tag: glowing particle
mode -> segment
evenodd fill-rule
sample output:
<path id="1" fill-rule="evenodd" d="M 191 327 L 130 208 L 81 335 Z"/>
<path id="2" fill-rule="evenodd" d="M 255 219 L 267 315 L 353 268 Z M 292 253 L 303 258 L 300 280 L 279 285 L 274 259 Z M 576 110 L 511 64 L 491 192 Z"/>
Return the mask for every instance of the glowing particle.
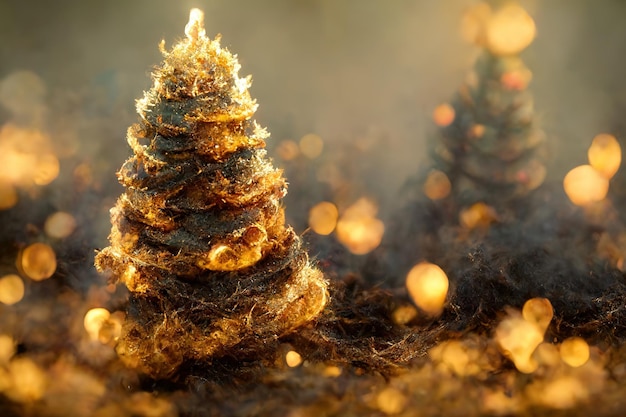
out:
<path id="1" fill-rule="evenodd" d="M 302 362 L 302 358 L 300 354 L 295 351 L 291 350 L 286 353 L 285 359 L 286 363 L 289 367 L 295 367 L 299 366 Z"/>
<path id="2" fill-rule="evenodd" d="M 512 360 L 518 370 L 523 373 L 532 373 L 537 369 L 538 363 L 532 356 L 535 350 L 543 340 L 545 334 L 537 325 L 526 320 L 518 313 L 514 313 L 502 320 L 496 329 L 496 333 L 495 338 L 498 345 L 503 354 Z"/>
<path id="3" fill-rule="evenodd" d="M 33 168 L 32 181 L 37 185 L 46 185 L 50 183 L 59 176 L 60 168 L 58 159 L 55 155 L 49 154 L 45 154 L 38 157 L 37 165 Z"/>
<path id="4" fill-rule="evenodd" d="M 328 365 L 330 366 L 326 366 L 322 372 L 322 373 L 325 377 L 329 377 L 334 378 L 340 376 L 342 372 L 342 370 L 340 367 L 332 365 Z"/>
<path id="5" fill-rule="evenodd" d="M 10 183 L 6 181 L 0 181 L 0 210 L 5 210 L 10 208 L 16 205 L 18 201 L 18 195 L 16 190 L 14 186 Z"/>
<path id="6" fill-rule="evenodd" d="M 492 54 L 501 56 L 506 55 L 514 55 L 519 53 L 532 43 L 536 34 L 536 28 L 533 18 L 520 6 L 513 3 L 509 3 L 493 13 L 487 24 L 486 33 L 486 39 L 487 47 Z"/>
<path id="7" fill-rule="evenodd" d="M 307 134 L 302 137 L 299 144 L 300 150 L 303 155 L 310 159 L 314 159 L 320 156 L 322 152 L 323 148 L 323 141 L 319 135 L 313 134 Z"/>
<path id="8" fill-rule="evenodd" d="M 45 372 L 29 358 L 25 357 L 19 357 L 12 360 L 9 364 L 8 369 L 11 376 L 12 382 L 11 386 L 3 393 L 14 401 L 21 403 L 31 403 L 41 398 L 44 394 L 48 383 Z"/>
<path id="9" fill-rule="evenodd" d="M 384 223 L 375 217 L 377 210 L 375 204 L 365 198 L 361 198 L 352 205 L 347 208 L 337 223 L 336 230 L 338 240 L 354 254 L 360 255 L 368 253 L 377 247 L 381 243 L 384 232 Z"/>
<path id="10" fill-rule="evenodd" d="M 407 403 L 407 398 L 402 392 L 395 388 L 391 387 L 387 387 L 378 393 L 376 397 L 376 405 L 378 409 L 387 415 L 393 415 L 401 413 L 406 407 Z"/>
<path id="11" fill-rule="evenodd" d="M 84 327 L 92 341 L 98 341 L 100 338 L 100 331 L 107 320 L 110 318 L 111 314 L 107 309 L 98 307 L 90 309 L 85 315 L 83 321 Z"/>
<path id="12" fill-rule="evenodd" d="M 450 194 L 451 188 L 451 183 L 447 175 L 443 172 L 439 170 L 433 170 L 429 172 L 429 173 L 423 186 L 423 190 L 425 194 L 429 199 L 434 200 L 438 200 L 442 199 L 446 197 Z"/>
<path id="13" fill-rule="evenodd" d="M 579 367 L 585 364 L 589 360 L 590 354 L 589 346 L 585 340 L 579 337 L 571 337 L 561 342 L 560 351 L 561 359 L 567 364 L 572 367 Z"/>
<path id="14" fill-rule="evenodd" d="M 608 192 L 609 186 L 609 180 L 590 165 L 582 165 L 573 169 L 566 174 L 563 183 L 564 189 L 571 202 L 576 205 L 582 206 L 603 200 Z"/>
<path id="15" fill-rule="evenodd" d="M 523 307 L 522 312 L 523 318 L 527 321 L 536 325 L 542 332 L 546 331 L 553 317 L 553 308 L 550 302 L 547 298 L 533 298 L 526 301 Z"/>
<path id="16" fill-rule="evenodd" d="M 65 238 L 72 234 L 76 227 L 76 221 L 74 217 L 70 214 L 65 212 L 61 211 L 54 213 L 47 218 L 44 225 L 44 229 L 47 235 L 54 238 Z"/>
<path id="17" fill-rule="evenodd" d="M 284 140 L 277 146 L 276 152 L 281 159 L 285 161 L 289 161 L 295 159 L 299 155 L 300 151 L 298 144 L 292 140 Z"/>
<path id="18" fill-rule="evenodd" d="M 441 313 L 447 295 L 449 284 L 448 278 L 444 271 L 438 266 L 434 264 L 426 262 L 421 262 L 413 267 L 409 272 L 406 279 L 406 286 L 410 297 L 419 308 L 431 315 L 437 315 Z"/>
<path id="19" fill-rule="evenodd" d="M 467 208 L 460 211 L 459 218 L 460 224 L 466 228 L 470 229 L 481 228 L 486 228 L 497 219 L 496 211 L 491 207 L 482 202 L 478 202 Z"/>
<path id="20" fill-rule="evenodd" d="M 394 323 L 401 325 L 405 325 L 417 317 L 418 313 L 416 309 L 412 305 L 406 304 L 407 305 L 402 305 L 398 307 L 393 311 L 392 316 Z"/>
<path id="21" fill-rule="evenodd" d="M 455 112 L 454 108 L 450 105 L 445 103 L 436 107 L 433 112 L 432 116 L 435 124 L 440 127 L 446 127 L 453 123 L 455 116 Z"/>
<path id="22" fill-rule="evenodd" d="M 621 164 L 621 147 L 615 137 L 609 134 L 600 134 L 595 136 L 589 149 L 588 150 L 588 156 L 589 164 L 601 174 L 609 179 L 613 177 L 618 170 Z"/>
<path id="23" fill-rule="evenodd" d="M 333 203 L 324 201 L 319 203 L 310 209 L 309 214 L 309 225 L 313 231 L 321 235 L 328 235 L 333 232 L 336 226 L 338 218 L 338 212 L 337 208 Z"/>
<path id="24" fill-rule="evenodd" d="M 22 271 L 30 278 L 35 281 L 40 281 L 51 277 L 55 272 L 57 265 L 56 255 L 54 251 L 49 245 L 42 243 L 35 243 L 26 247 L 22 252 L 20 258 Z"/>
<path id="25" fill-rule="evenodd" d="M 0 303 L 8 305 L 12 305 L 22 300 L 25 290 L 24 284 L 21 278 L 17 275 L 13 274 L 3 276 L 0 280 Z"/>
<path id="26" fill-rule="evenodd" d="M 16 352 L 16 344 L 12 336 L 7 334 L 0 334 L 0 365 L 6 365 Z"/>

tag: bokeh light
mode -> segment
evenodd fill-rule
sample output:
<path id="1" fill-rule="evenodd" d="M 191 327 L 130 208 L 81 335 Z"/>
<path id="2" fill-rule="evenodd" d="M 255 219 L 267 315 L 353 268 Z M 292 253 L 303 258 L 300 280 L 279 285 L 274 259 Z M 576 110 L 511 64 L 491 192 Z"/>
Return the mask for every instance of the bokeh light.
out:
<path id="1" fill-rule="evenodd" d="M 310 209 L 308 222 L 312 230 L 318 234 L 323 235 L 328 235 L 333 232 L 337 224 L 338 216 L 338 209 L 333 203 L 324 201 L 317 204 Z"/>
<path id="2" fill-rule="evenodd" d="M 12 274 L 3 276 L 0 280 L 0 303 L 8 305 L 12 305 L 22 300 L 24 296 L 25 290 L 24 282 L 22 280 L 18 275 Z"/>
<path id="3" fill-rule="evenodd" d="M 56 270 L 57 262 L 55 251 L 49 245 L 42 243 L 35 243 L 26 247 L 21 253 L 19 257 L 21 268 L 25 275 L 35 281 L 40 281 L 51 277 Z"/>
<path id="4" fill-rule="evenodd" d="M 431 315 L 436 315 L 440 314 L 443 308 L 448 291 L 449 283 L 448 278 L 444 271 L 438 266 L 434 264 L 426 262 L 421 262 L 413 267 L 406 276 L 406 286 L 410 297 L 419 308 Z"/>
<path id="5" fill-rule="evenodd" d="M 322 138 L 318 135 L 314 134 L 307 134 L 302 137 L 299 144 L 300 152 L 308 158 L 310 159 L 314 159 L 320 156 L 323 150 L 323 142 Z"/>
<path id="6" fill-rule="evenodd" d="M 366 198 L 361 198 L 345 210 L 343 214 L 337 223 L 336 229 L 337 239 L 354 254 L 361 255 L 368 253 L 377 247 L 381 243 L 384 232 L 384 225 L 382 221 L 376 218 L 377 208 L 375 204 Z"/>
<path id="7" fill-rule="evenodd" d="M 376 397 L 376 407 L 386 415 L 395 415 L 401 413 L 406 407 L 408 401 L 405 395 L 399 390 L 393 387 L 387 387 L 380 391 Z"/>
<path id="8" fill-rule="evenodd" d="M 579 206 L 583 206 L 595 202 L 603 200 L 607 195 L 609 187 L 609 180 L 590 165 L 582 165 L 573 169 L 567 173 L 564 179 L 563 184 L 565 192 L 572 203 Z"/>
<path id="9" fill-rule="evenodd" d="M 295 141 L 291 140 L 284 140 L 279 143 L 276 149 L 276 153 L 281 159 L 285 161 L 289 161 L 294 159 L 300 154 L 300 150 L 298 145 Z"/>
<path id="10" fill-rule="evenodd" d="M 295 367 L 299 366 L 302 362 L 302 358 L 300 354 L 295 351 L 291 350 L 286 353 L 285 358 L 286 364 L 290 367 Z"/>
<path id="11" fill-rule="evenodd" d="M 469 229 L 482 228 L 487 228 L 492 223 L 497 220 L 497 214 L 493 208 L 482 202 L 478 202 L 467 208 L 461 210 L 459 216 L 459 221 L 462 226 Z"/>
<path id="12" fill-rule="evenodd" d="M 510 358 L 518 370 L 523 373 L 532 373 L 537 369 L 538 363 L 532 356 L 535 350 L 543 340 L 545 334 L 537 325 L 526 320 L 518 313 L 512 313 L 500 323 L 496 329 L 496 334 L 495 339 L 504 355 Z"/>
<path id="13" fill-rule="evenodd" d="M 31 358 L 25 357 L 17 357 L 10 362 L 8 368 L 10 376 L 10 385 L 3 393 L 15 402 L 22 403 L 32 403 L 40 399 L 44 394 L 47 386 L 49 382 L 46 374 Z"/>
<path id="14" fill-rule="evenodd" d="M 520 6 L 514 3 L 509 3 L 496 10 L 491 16 L 487 24 L 486 33 L 486 46 L 492 54 L 502 56 L 518 54 L 531 44 L 535 37 L 536 33 L 536 28 L 535 23 L 531 16 Z"/>
<path id="15" fill-rule="evenodd" d="M 84 327 L 92 341 L 98 341 L 100 338 L 100 331 L 104 325 L 106 321 L 110 318 L 111 314 L 107 309 L 98 307 L 90 309 L 85 315 L 83 321 Z"/>
<path id="16" fill-rule="evenodd" d="M 51 237 L 60 239 L 65 238 L 72 234 L 76 227 L 76 219 L 69 213 L 60 211 L 54 213 L 47 218 L 44 225 L 44 230 L 47 235 Z"/>
<path id="17" fill-rule="evenodd" d="M 551 302 L 546 298 L 540 298 L 538 297 L 527 300 L 524 305 L 522 311 L 522 315 L 525 320 L 538 326 L 538 327 L 543 333 L 547 330 L 554 314 L 553 308 Z"/>
<path id="18" fill-rule="evenodd" d="M 423 186 L 423 190 L 425 194 L 429 199 L 434 200 L 439 200 L 445 198 L 450 194 L 452 186 L 450 181 L 447 175 L 443 172 L 439 170 L 434 169 L 429 172 Z"/>
<path id="19" fill-rule="evenodd" d="M 501 75 L 500 81 L 505 88 L 509 90 L 517 91 L 521 91 L 526 89 L 530 83 L 532 79 L 532 72 L 526 68 L 520 68 L 513 70 L 507 71 Z"/>
<path id="20" fill-rule="evenodd" d="M 618 170 L 621 164 L 621 148 L 618 141 L 613 135 L 607 134 L 600 134 L 595 136 L 589 149 L 588 150 L 588 156 L 589 164 L 597 171 L 608 179 L 612 178 Z"/>
<path id="21" fill-rule="evenodd" d="M 436 107 L 433 112 L 432 116 L 435 124 L 440 127 L 446 127 L 453 123 L 455 116 L 455 109 L 449 104 L 445 103 Z"/>
<path id="22" fill-rule="evenodd" d="M 589 360 L 590 354 L 589 346 L 585 340 L 579 337 L 570 337 L 562 342 L 560 349 L 561 359 L 567 364 L 572 367 L 579 367 L 585 364 Z"/>

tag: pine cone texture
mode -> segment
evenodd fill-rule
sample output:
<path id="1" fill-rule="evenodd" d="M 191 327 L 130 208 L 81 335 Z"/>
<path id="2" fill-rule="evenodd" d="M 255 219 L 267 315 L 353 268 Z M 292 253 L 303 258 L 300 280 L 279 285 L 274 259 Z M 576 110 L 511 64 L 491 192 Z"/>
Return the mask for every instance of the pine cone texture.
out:
<path id="1" fill-rule="evenodd" d="M 310 265 L 307 254 L 294 230 L 285 225 L 281 199 L 286 195 L 286 184 L 281 171 L 274 168 L 266 156 L 264 139 L 269 135 L 252 118 L 258 106 L 248 93 L 250 78 L 238 78 L 239 65 L 235 56 L 220 46 L 220 39 L 206 38 L 200 10 L 194 9 L 185 31 L 188 36 L 167 53 L 161 44 L 164 61 L 153 73 L 153 87 L 136 103 L 141 122 L 130 127 L 127 138 L 134 155 L 124 163 L 117 177 L 125 189 L 111 212 L 112 228 L 109 245 L 96 256 L 96 267 L 101 271 L 110 271 L 114 281 L 124 283 L 131 290 L 127 318 L 117 350 L 128 364 L 155 378 L 170 378 L 185 362 L 206 361 L 227 355 L 242 358 L 258 355 L 277 338 L 311 321 L 323 310 L 328 298 L 326 282 L 321 272 Z"/>

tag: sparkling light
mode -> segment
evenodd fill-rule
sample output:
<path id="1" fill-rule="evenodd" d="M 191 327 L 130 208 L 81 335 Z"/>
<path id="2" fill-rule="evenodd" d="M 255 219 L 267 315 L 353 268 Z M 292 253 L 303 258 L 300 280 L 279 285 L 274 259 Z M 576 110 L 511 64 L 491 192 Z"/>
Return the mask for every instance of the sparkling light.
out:
<path id="1" fill-rule="evenodd" d="M 301 153 L 310 159 L 314 159 L 320 156 L 322 152 L 323 148 L 323 141 L 319 135 L 313 134 L 307 134 L 301 138 L 299 145 Z"/>
<path id="2" fill-rule="evenodd" d="M 57 264 L 56 255 L 53 249 L 49 245 L 42 243 L 34 243 L 25 248 L 20 255 L 21 270 L 32 280 L 39 281 L 46 279 L 52 276 L 56 270 Z"/>
<path id="3" fill-rule="evenodd" d="M 289 367 L 295 367 L 299 366 L 302 362 L 302 358 L 300 354 L 295 351 L 291 350 L 286 353 L 285 359 L 286 363 Z"/>
<path id="4" fill-rule="evenodd" d="M 310 209 L 309 214 L 309 225 L 313 231 L 321 235 L 328 235 L 333 232 L 337 224 L 338 216 L 338 209 L 333 203 L 324 201 L 319 203 Z"/>
<path id="5" fill-rule="evenodd" d="M 609 180 L 590 165 L 581 165 L 568 172 L 564 179 L 563 184 L 565 192 L 573 204 L 580 206 L 586 205 L 603 200 L 608 192 L 609 186 Z"/>
<path id="6" fill-rule="evenodd" d="M 612 178 L 618 170 L 621 164 L 621 147 L 615 137 L 609 134 L 600 134 L 595 136 L 589 149 L 588 150 L 588 159 L 591 166 L 608 179 Z"/>
<path id="7" fill-rule="evenodd" d="M 514 3 L 509 3 L 493 13 L 487 24 L 486 33 L 486 45 L 490 52 L 495 55 L 514 55 L 519 53 L 532 43 L 536 34 L 536 27 L 533 19 L 522 7 Z"/>
<path id="8" fill-rule="evenodd" d="M 561 342 L 560 351 L 561 359 L 567 364 L 572 367 L 579 367 L 585 364 L 589 360 L 590 354 L 589 346 L 585 340 L 579 337 L 571 337 Z"/>
<path id="9" fill-rule="evenodd" d="M 447 294 L 449 285 L 448 278 L 444 271 L 438 266 L 434 264 L 426 262 L 421 262 L 413 267 L 409 272 L 406 279 L 406 285 L 409 295 L 418 307 L 430 315 L 436 315 L 440 314 L 443 308 Z"/>
<path id="10" fill-rule="evenodd" d="M 111 314 L 107 309 L 103 308 L 92 308 L 85 314 L 83 322 L 84 327 L 92 341 L 98 341 L 100 338 L 100 331 L 104 325 L 106 321 L 110 318 Z"/>
<path id="11" fill-rule="evenodd" d="M 17 275 L 13 274 L 3 276 L 0 280 L 0 303 L 7 305 L 12 305 L 22 300 L 24 296 L 25 290 L 24 283 L 21 278 Z"/>
<path id="12" fill-rule="evenodd" d="M 61 211 L 54 213 L 47 218 L 44 225 L 44 230 L 48 236 L 55 238 L 65 238 L 72 234 L 76 227 L 76 221 L 74 217 L 70 214 L 65 212 Z"/>
<path id="13" fill-rule="evenodd" d="M 455 118 L 455 112 L 454 108 L 450 105 L 445 103 L 438 106 L 434 109 L 432 117 L 435 124 L 440 127 L 446 127 L 452 124 Z"/>
<path id="14" fill-rule="evenodd" d="M 434 200 L 438 200 L 442 199 L 446 197 L 450 194 L 451 190 L 451 183 L 447 176 L 444 172 L 435 169 L 435 170 L 430 171 L 423 186 L 423 190 L 425 194 L 429 199 Z"/>
<path id="15" fill-rule="evenodd" d="M 347 208 L 337 223 L 336 230 L 338 240 L 353 253 L 359 255 L 365 254 L 376 248 L 381 243 L 384 232 L 384 226 L 383 222 L 376 218 L 377 208 L 374 203 L 362 197 L 352 205 Z"/>

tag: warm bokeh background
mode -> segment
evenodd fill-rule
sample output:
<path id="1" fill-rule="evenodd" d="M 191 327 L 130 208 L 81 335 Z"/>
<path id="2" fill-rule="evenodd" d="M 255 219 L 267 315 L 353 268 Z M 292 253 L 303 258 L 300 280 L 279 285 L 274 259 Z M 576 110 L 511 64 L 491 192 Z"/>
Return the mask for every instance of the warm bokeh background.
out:
<path id="1" fill-rule="evenodd" d="M 467 0 L 428 1 L 422 0 L 377 1 L 279 0 L 256 2 L 243 1 L 155 0 L 85 2 L 76 0 L 40 1 L 1 0 L 0 5 L 0 79 L 17 70 L 31 70 L 40 76 L 46 84 L 50 118 L 63 119 L 64 128 L 53 131 L 52 139 L 58 147 L 74 146 L 76 155 L 103 169 L 94 172 L 114 197 L 122 190 L 116 184 L 113 173 L 130 152 L 124 141 L 126 127 L 136 120 L 133 103 L 150 84 L 149 71 L 160 59 L 157 43 L 163 38 L 168 46 L 181 37 L 191 6 L 204 9 L 208 35 L 223 34 L 223 45 L 239 55 L 243 74 L 252 74 L 254 82 L 251 92 L 260 104 L 256 119 L 273 134 L 267 145 L 278 166 L 282 163 L 275 153 L 276 145 L 287 138 L 297 140 L 311 131 L 323 137 L 327 153 L 343 142 L 364 141 L 376 155 L 364 156 L 353 181 L 362 185 L 356 194 L 364 194 L 380 203 L 383 218 L 390 215 L 400 186 L 427 160 L 426 143 L 435 130 L 430 120 L 431 109 L 450 98 L 471 66 L 478 48 L 464 43 L 459 33 L 462 12 L 474 2 Z M 603 131 L 620 135 L 626 102 L 626 85 L 623 81 L 626 5 L 620 1 L 555 0 L 542 2 L 532 0 L 520 2 L 536 19 L 538 34 L 534 44 L 522 54 L 533 74 L 532 86 L 539 121 L 548 134 L 552 160 L 548 177 L 558 180 L 572 167 L 585 161 L 587 148 L 594 135 Z M 301 232 L 305 227 L 306 214 L 292 213 L 287 212 Z M 297 174 L 287 171 L 292 189 L 307 186 Z M 310 202 L 299 202 L 306 208 L 329 196 L 312 194 Z M 108 227 L 105 217 L 98 241 L 103 243 Z M 0 122 L 8 118 L 8 113 L 0 111 Z"/>

